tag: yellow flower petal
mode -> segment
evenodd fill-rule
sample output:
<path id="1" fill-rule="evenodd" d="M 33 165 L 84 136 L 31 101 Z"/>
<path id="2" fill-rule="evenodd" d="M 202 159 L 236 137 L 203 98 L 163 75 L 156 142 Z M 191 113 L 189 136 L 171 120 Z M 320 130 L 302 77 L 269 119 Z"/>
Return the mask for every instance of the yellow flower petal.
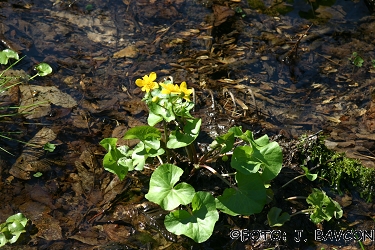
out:
<path id="1" fill-rule="evenodd" d="M 150 90 L 155 89 L 159 87 L 158 83 L 154 82 L 156 78 L 156 73 L 151 71 L 150 76 L 146 75 L 141 79 L 137 79 L 135 82 L 138 87 L 142 87 L 142 91 L 146 91 L 148 93 Z"/>
<path id="2" fill-rule="evenodd" d="M 138 87 L 143 87 L 144 83 L 143 85 L 143 80 L 141 79 L 137 79 L 136 82 L 135 82 Z"/>
<path id="3" fill-rule="evenodd" d="M 190 96 L 193 92 L 193 89 L 187 89 L 187 85 L 185 81 L 180 84 L 180 89 L 181 93 L 184 93 L 184 97 L 183 98 L 188 101 L 190 101 Z"/>
<path id="4" fill-rule="evenodd" d="M 163 88 L 161 92 L 163 94 L 180 94 L 181 92 L 178 86 L 179 85 L 174 85 L 171 83 L 166 84 L 162 83 L 159 84 L 163 87 L 161 88 Z"/>
<path id="5" fill-rule="evenodd" d="M 155 72 L 151 72 L 149 78 L 151 82 L 152 80 L 152 82 L 156 80 L 157 76 Z"/>

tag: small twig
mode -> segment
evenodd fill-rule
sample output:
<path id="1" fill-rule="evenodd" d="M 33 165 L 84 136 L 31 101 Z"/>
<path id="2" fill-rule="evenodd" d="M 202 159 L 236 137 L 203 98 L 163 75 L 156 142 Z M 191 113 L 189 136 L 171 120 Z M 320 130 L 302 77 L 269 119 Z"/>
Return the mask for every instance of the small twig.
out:
<path id="1" fill-rule="evenodd" d="M 232 112 L 232 116 L 234 116 L 236 113 L 236 101 L 234 96 L 232 92 L 230 92 L 225 86 L 223 89 L 223 95 L 226 95 L 224 94 L 229 93 L 230 96 L 233 103 L 234 108 Z"/>
<path id="2" fill-rule="evenodd" d="M 253 103 L 254 107 L 255 105 L 255 110 L 258 115 L 258 107 L 257 106 L 255 97 L 252 90 L 250 89 L 252 88 L 247 88 L 248 93 L 250 93 Z"/>
<path id="3" fill-rule="evenodd" d="M 127 13 L 131 4 L 131 0 L 130 0 L 126 10 Z"/>
<path id="4" fill-rule="evenodd" d="M 337 65 L 341 65 L 340 64 L 332 60 L 326 56 L 323 55 L 316 52 L 314 53 L 317 54 L 317 55 L 322 57 L 331 62 Z"/>
<path id="5" fill-rule="evenodd" d="M 214 111 L 215 109 L 215 101 L 213 91 L 210 89 L 206 89 L 206 91 L 208 91 L 211 97 L 211 104 L 212 102 L 211 107 Z"/>
<path id="6" fill-rule="evenodd" d="M 375 160 L 375 157 L 370 156 L 366 155 L 356 152 L 354 152 L 355 155 L 367 158 L 374 160 Z"/>
<path id="7" fill-rule="evenodd" d="M 171 24 L 168 28 L 157 37 L 156 38 L 152 43 L 153 44 L 158 44 L 163 36 L 165 35 L 176 22 L 180 22 L 179 21 L 175 21 L 175 22 Z"/>

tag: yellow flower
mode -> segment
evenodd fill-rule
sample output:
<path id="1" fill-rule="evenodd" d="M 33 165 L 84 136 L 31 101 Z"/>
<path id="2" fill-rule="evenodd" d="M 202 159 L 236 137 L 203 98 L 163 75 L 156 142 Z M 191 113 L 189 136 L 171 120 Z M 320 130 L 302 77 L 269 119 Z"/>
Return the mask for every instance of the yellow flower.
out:
<path id="1" fill-rule="evenodd" d="M 158 88 L 159 86 L 157 82 L 153 82 L 156 80 L 156 76 L 157 77 L 155 72 L 151 72 L 149 76 L 147 75 L 144 76 L 143 79 L 137 79 L 136 82 L 135 82 L 138 87 L 142 87 L 142 91 L 146 91 L 148 93 L 150 90 Z"/>
<path id="2" fill-rule="evenodd" d="M 183 98 L 188 101 L 190 101 L 190 96 L 193 92 L 193 89 L 187 89 L 187 85 L 185 81 L 181 83 L 180 88 L 180 92 L 183 93 L 184 93 L 184 97 Z"/>
<path id="3" fill-rule="evenodd" d="M 178 96 L 181 92 L 180 89 L 177 84 L 175 85 L 174 85 L 171 83 L 163 84 L 165 83 L 160 83 L 160 84 L 162 87 L 163 88 L 161 92 L 163 94 L 178 94 Z"/>

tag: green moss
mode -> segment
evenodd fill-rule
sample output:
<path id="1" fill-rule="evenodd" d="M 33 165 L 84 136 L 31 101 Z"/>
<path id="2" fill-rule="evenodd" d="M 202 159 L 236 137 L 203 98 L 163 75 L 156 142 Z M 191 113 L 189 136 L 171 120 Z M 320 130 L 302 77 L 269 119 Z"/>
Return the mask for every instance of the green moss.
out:
<path id="1" fill-rule="evenodd" d="M 255 9 L 259 9 L 263 11 L 266 9 L 266 8 L 263 1 L 259 0 L 248 0 L 248 5 L 249 3 L 250 8 Z"/>
<path id="2" fill-rule="evenodd" d="M 374 193 L 373 190 L 375 186 L 375 170 L 363 166 L 359 160 L 347 158 L 344 153 L 338 153 L 327 149 L 324 143 L 324 136 L 312 137 L 302 136 L 298 147 L 300 154 L 300 160 L 306 163 L 306 159 L 315 166 L 317 166 L 319 176 L 320 176 L 328 180 L 332 186 L 336 187 L 339 192 L 346 189 L 352 191 L 352 189 L 360 193 L 361 197 L 368 202 L 372 201 L 374 197 Z"/>
<path id="3" fill-rule="evenodd" d="M 363 199 L 366 199 L 367 202 L 371 202 L 374 195 L 372 191 L 374 187 L 375 173 L 374 169 L 367 168 L 363 166 L 359 160 L 352 159 L 348 158 L 343 154 L 336 153 L 332 155 L 332 161 L 327 163 L 327 169 L 323 169 L 321 170 L 323 178 L 326 175 L 332 182 L 340 188 L 347 186 L 349 189 L 351 185 L 357 188 L 357 190 L 360 194 Z"/>

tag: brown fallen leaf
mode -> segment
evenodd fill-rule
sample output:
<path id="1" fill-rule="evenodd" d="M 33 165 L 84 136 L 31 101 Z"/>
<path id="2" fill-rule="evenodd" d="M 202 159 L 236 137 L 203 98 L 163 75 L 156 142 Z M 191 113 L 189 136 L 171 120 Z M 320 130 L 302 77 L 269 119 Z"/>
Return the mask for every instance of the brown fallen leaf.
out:
<path id="1" fill-rule="evenodd" d="M 28 201 L 21 205 L 19 208 L 20 211 L 25 214 L 26 217 L 31 220 L 38 230 L 37 236 L 46 240 L 58 240 L 62 239 L 62 230 L 59 224 L 59 221 L 52 217 L 49 213 L 52 210 L 47 206 L 38 202 Z"/>
<path id="2" fill-rule="evenodd" d="M 25 147 L 22 153 L 17 159 L 10 169 L 9 173 L 18 178 L 26 180 L 31 178 L 30 176 L 30 172 L 37 172 L 41 171 L 41 172 L 50 170 L 50 165 L 51 161 L 47 159 L 41 159 L 44 153 L 43 146 L 48 142 L 53 141 L 56 137 L 56 135 L 51 129 L 44 127 L 31 139 Z"/>
<path id="3" fill-rule="evenodd" d="M 214 26 L 218 26 L 226 21 L 228 17 L 234 16 L 236 12 L 229 7 L 220 5 L 213 5 L 214 17 Z"/>
<path id="4" fill-rule="evenodd" d="M 29 119 L 38 118 L 48 115 L 51 111 L 50 103 L 66 108 L 72 108 L 77 106 L 77 102 L 69 95 L 60 91 L 57 87 L 53 86 L 47 87 L 49 86 L 25 85 L 20 85 L 19 87 L 20 89 L 22 102 L 20 104 L 19 113 L 25 114 L 25 117 Z"/>
<path id="5" fill-rule="evenodd" d="M 123 225 L 113 224 L 104 224 L 103 226 L 103 230 L 110 240 L 115 242 L 124 243 L 124 244 L 128 242 L 128 239 L 131 235 L 134 230 L 131 227 Z"/>
<path id="6" fill-rule="evenodd" d="M 115 53 L 114 52 L 113 58 L 121 58 L 125 57 L 132 58 L 137 58 L 138 56 L 138 50 L 135 45 L 131 45 L 127 47 Z"/>
<path id="7" fill-rule="evenodd" d="M 52 209 L 56 209 L 55 205 L 53 203 L 53 199 L 52 194 L 49 193 L 45 187 L 40 187 L 42 186 L 36 185 L 32 186 L 32 185 L 25 184 L 25 189 L 29 192 L 30 198 L 34 201 L 36 201 L 46 205 L 50 208 Z"/>

